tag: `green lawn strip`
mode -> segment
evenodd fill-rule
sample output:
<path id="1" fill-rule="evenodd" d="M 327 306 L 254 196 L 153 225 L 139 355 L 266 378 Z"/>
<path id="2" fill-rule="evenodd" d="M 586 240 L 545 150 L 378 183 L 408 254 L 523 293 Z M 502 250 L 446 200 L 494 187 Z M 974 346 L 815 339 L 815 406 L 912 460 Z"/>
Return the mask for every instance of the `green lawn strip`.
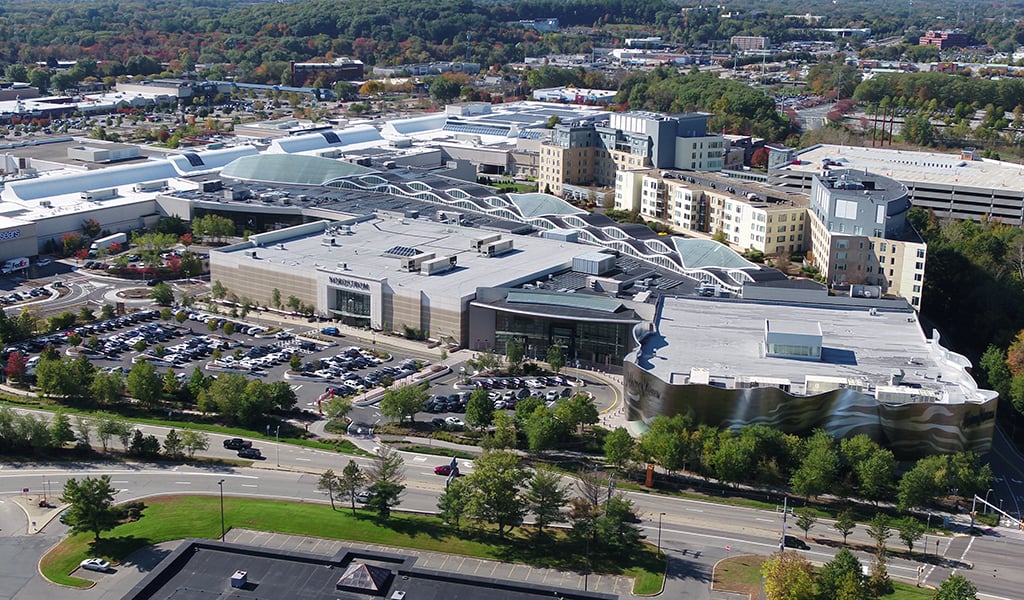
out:
<path id="1" fill-rule="evenodd" d="M 414 453 L 459 458 L 457 459 L 473 460 L 479 457 L 479 455 L 464 451 L 440 447 L 424 446 L 415 444 L 400 442 L 388 442 L 388 444 L 397 450 Z"/>
<path id="2" fill-rule="evenodd" d="M 716 565 L 714 576 L 714 589 L 724 591 L 731 591 L 743 594 L 750 594 L 755 598 L 759 592 L 761 585 L 761 563 L 769 557 L 761 555 L 747 555 L 723 560 Z M 930 600 L 936 592 L 923 588 L 918 588 L 901 582 L 893 581 L 894 593 L 881 597 L 887 600 Z"/>
<path id="3" fill-rule="evenodd" d="M 329 506 L 279 501 L 226 497 L 224 502 L 225 526 L 305 536 L 354 541 L 474 557 L 483 559 L 525 563 L 533 566 L 580 571 L 586 568 L 585 553 L 558 531 L 536 536 L 534 529 L 517 529 L 503 541 L 489 527 L 466 527 L 456 530 L 436 517 L 397 513 L 383 523 L 361 509 L 354 516 L 346 506 L 332 512 Z M 220 504 L 217 496 L 166 496 L 145 499 L 147 507 L 140 520 L 120 525 L 94 542 L 91 534 L 77 534 L 69 537 L 44 556 L 39 566 L 43 575 L 56 583 L 79 586 L 84 581 L 68 575 L 84 558 L 99 556 L 117 563 L 138 549 L 161 542 L 192 537 L 214 539 L 220 536 Z M 591 567 L 594 572 L 625 575 L 634 578 L 636 593 L 653 593 L 661 588 L 665 564 L 652 547 L 626 555 L 595 552 L 591 547 Z"/>

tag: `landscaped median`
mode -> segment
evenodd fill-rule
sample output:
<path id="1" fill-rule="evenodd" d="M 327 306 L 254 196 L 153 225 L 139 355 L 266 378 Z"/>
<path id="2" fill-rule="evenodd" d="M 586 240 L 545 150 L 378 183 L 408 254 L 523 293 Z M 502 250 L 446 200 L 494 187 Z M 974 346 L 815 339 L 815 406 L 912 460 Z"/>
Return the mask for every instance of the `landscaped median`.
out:
<path id="1" fill-rule="evenodd" d="M 489 560 L 524 563 L 537 567 L 562 569 L 581 572 L 587 568 L 585 551 L 560 532 L 548 531 L 540 536 L 530 527 L 517 529 L 502 541 L 494 530 L 480 526 L 455 528 L 432 516 L 393 513 L 390 519 L 382 521 L 362 510 L 352 511 L 341 503 L 337 512 L 324 505 L 229 497 L 224 497 L 224 515 L 226 526 L 305 536 L 354 541 L 396 547 L 467 556 Z M 121 524 L 95 542 L 91 534 L 75 534 L 62 541 L 43 557 L 40 564 L 41 573 L 55 584 L 88 588 L 93 583 L 71 575 L 84 558 L 104 557 L 116 565 L 134 552 L 149 545 L 184 538 L 220 538 L 220 504 L 217 496 L 164 496 L 145 499 L 146 508 L 138 521 Z M 591 568 L 593 572 L 623 575 L 634 579 L 634 594 L 643 595 L 657 593 L 664 584 L 665 562 L 652 547 L 645 547 L 644 551 L 627 555 L 601 555 L 591 548 Z"/>

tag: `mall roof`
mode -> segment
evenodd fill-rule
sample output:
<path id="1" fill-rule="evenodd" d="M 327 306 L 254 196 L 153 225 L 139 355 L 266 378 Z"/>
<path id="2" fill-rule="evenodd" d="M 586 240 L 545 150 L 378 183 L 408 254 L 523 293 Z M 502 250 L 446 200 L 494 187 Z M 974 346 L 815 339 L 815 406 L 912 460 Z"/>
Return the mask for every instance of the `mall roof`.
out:
<path id="1" fill-rule="evenodd" d="M 255 249 L 261 267 L 274 270 L 315 269 L 362 278 L 387 279 L 391 287 L 414 289 L 438 296 L 465 298 L 475 295 L 477 287 L 511 286 L 535 280 L 542 274 L 571 267 L 573 257 L 593 251 L 590 247 L 532 236 L 520 236 L 503 232 L 502 239 L 514 242 L 512 251 L 491 258 L 472 249 L 472 240 L 494 232 L 396 216 L 351 223 L 346 232 L 332 234 L 308 233 L 304 226 L 295 227 L 295 237 L 285 237 Z M 456 269 L 432 275 L 400 270 L 401 257 L 389 251 L 397 247 L 407 248 L 417 253 L 434 253 L 437 258 L 455 256 L 457 261 Z M 252 251 L 259 239 L 234 245 L 213 252 L 240 254 L 247 250 Z M 280 230 L 275 236 L 286 236 L 289 230 Z M 324 238 L 334 238 L 335 244 L 324 243 Z"/>
<path id="2" fill-rule="evenodd" d="M 802 384 L 807 376 L 841 377 L 864 381 L 871 386 L 889 385 L 893 371 L 903 369 L 905 383 L 944 392 L 951 403 L 977 399 L 975 382 L 962 370 L 936 359 L 932 352 L 932 342 L 925 337 L 913 311 L 880 310 L 854 306 L 832 307 L 695 298 L 665 297 L 653 339 L 644 340 L 645 353 L 637 362 L 665 381 L 681 383 L 693 368 L 708 368 L 712 381 L 731 381 L 739 377 L 789 379 L 794 384 Z M 769 319 L 812 326 L 820 325 L 823 336 L 821 361 L 801 360 L 766 356 L 764 346 L 765 322 Z"/>
<path id="3" fill-rule="evenodd" d="M 948 154 L 879 148 L 833 145 L 822 145 L 810 147 L 797 153 L 800 163 L 783 166 L 781 170 L 809 172 L 820 172 L 825 159 L 844 168 L 868 170 L 904 182 L 929 182 L 986 189 L 999 188 L 1011 190 L 1024 190 L 1024 167 L 1018 164 L 988 159 L 970 160 L 964 158 L 959 154 Z"/>
<path id="4" fill-rule="evenodd" d="M 727 246 L 713 240 L 684 238 L 673 236 L 671 239 L 681 258 L 685 267 L 690 268 L 715 267 L 727 269 L 732 268 L 758 270 L 758 266 L 745 259 Z"/>
<path id="5" fill-rule="evenodd" d="M 285 154 L 271 154 L 265 153 L 240 158 L 227 165 L 221 172 L 223 176 L 239 180 L 290 185 L 310 185 L 321 186 L 335 179 L 374 172 L 376 170 L 352 163 L 314 156 Z"/>

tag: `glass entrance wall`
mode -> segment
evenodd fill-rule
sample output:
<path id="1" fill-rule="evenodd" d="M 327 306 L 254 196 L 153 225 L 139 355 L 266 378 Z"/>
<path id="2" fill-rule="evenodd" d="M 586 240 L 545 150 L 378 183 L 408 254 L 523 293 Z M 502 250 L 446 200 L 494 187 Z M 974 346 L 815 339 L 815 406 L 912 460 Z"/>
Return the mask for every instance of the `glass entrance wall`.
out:
<path id="1" fill-rule="evenodd" d="M 344 324 L 362 327 L 370 326 L 371 310 L 371 299 L 370 295 L 343 289 L 335 289 L 331 312 L 334 317 L 340 319 Z"/>
<path id="2" fill-rule="evenodd" d="M 495 353 L 505 354 L 507 339 L 516 338 L 522 341 L 526 357 L 544 361 L 550 345 L 563 346 L 566 363 L 571 365 L 577 360 L 589 365 L 622 365 L 623 358 L 630 350 L 632 322 L 615 323 L 555 320 L 536 316 L 497 312 L 495 316 Z"/>

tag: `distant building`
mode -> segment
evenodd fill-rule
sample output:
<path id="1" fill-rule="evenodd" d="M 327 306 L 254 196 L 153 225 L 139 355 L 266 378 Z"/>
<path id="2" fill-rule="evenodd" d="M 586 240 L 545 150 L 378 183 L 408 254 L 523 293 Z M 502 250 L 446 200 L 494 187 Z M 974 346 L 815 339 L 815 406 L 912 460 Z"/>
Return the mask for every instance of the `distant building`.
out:
<path id="1" fill-rule="evenodd" d="M 518 21 L 519 25 L 525 28 L 534 30 L 542 33 L 559 31 L 559 20 L 556 18 L 548 18 L 546 19 L 536 19 L 522 20 Z"/>
<path id="2" fill-rule="evenodd" d="M 665 46 L 661 37 L 647 37 L 645 38 L 626 38 L 625 45 L 628 48 L 651 49 L 659 49 Z"/>
<path id="3" fill-rule="evenodd" d="M 730 37 L 730 43 L 734 46 L 743 51 L 754 50 L 760 50 L 767 49 L 769 44 L 769 40 L 767 37 L 759 36 L 742 36 L 739 35 Z"/>
<path id="4" fill-rule="evenodd" d="M 358 80 L 364 78 L 364 65 L 362 61 L 344 57 L 340 57 L 329 63 L 314 62 L 296 63 L 291 63 L 292 85 L 298 86 L 312 85 L 318 78 L 322 77 L 328 85 L 332 84 L 338 81 L 345 81 Z"/>
<path id="5" fill-rule="evenodd" d="M 549 189 L 556 195 L 562 195 L 563 184 L 591 184 L 610 187 L 615 185 L 617 171 L 650 168 L 707 171 L 721 170 L 724 142 L 721 136 L 707 133 L 708 113 L 694 113 L 671 115 L 648 112 L 611 113 L 608 120 L 595 123 L 563 124 L 556 125 L 552 140 L 541 145 L 539 183 L 541 191 Z"/>
<path id="6" fill-rule="evenodd" d="M 438 75 L 451 72 L 456 73 L 464 73 L 470 75 L 477 75 L 481 70 L 480 63 L 460 62 L 433 62 L 390 66 L 374 66 L 372 73 L 378 77 L 419 76 Z"/>
<path id="7" fill-rule="evenodd" d="M 930 30 L 923 36 L 919 38 L 919 45 L 933 45 L 939 47 L 939 49 L 947 49 L 953 47 L 965 48 L 969 45 L 970 39 L 968 35 L 958 30 L 946 30 L 942 31 Z"/>
<path id="8" fill-rule="evenodd" d="M 17 82 L 0 82 L 0 101 L 5 101 L 26 100 L 40 97 L 39 90 L 27 83 Z"/>
<path id="9" fill-rule="evenodd" d="M 546 102 L 556 102 L 578 104 L 608 104 L 612 102 L 617 94 L 617 90 L 604 90 L 569 87 L 535 89 L 532 93 L 533 99 Z"/>

